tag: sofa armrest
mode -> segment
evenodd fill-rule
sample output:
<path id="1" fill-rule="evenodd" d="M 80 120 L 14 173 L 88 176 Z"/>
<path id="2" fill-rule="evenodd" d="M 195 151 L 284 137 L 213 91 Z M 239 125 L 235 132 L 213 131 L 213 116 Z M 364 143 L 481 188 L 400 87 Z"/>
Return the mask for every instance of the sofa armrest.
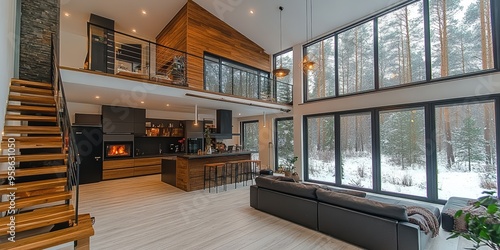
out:
<path id="1" fill-rule="evenodd" d="M 251 186 L 250 187 L 250 206 L 256 209 L 258 209 L 258 186 L 254 185 L 253 185 Z"/>
<path id="2" fill-rule="evenodd" d="M 398 249 L 409 250 L 420 250 L 425 249 L 430 239 L 432 238 L 430 233 L 426 235 L 420 228 L 419 226 L 408 222 L 398 222 Z"/>

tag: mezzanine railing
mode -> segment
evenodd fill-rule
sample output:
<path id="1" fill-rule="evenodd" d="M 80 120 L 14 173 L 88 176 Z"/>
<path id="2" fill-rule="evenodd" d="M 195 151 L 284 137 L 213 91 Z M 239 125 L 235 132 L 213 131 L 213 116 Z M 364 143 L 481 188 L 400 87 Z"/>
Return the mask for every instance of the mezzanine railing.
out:
<path id="1" fill-rule="evenodd" d="M 161 45 L 140 38 L 92 24 L 88 23 L 88 54 L 86 63 L 88 69 L 106 73 L 152 81 L 167 85 L 192 86 L 202 86 L 205 90 L 247 98 L 287 104 L 292 102 L 292 85 L 270 78 L 268 74 L 257 73 L 227 64 L 219 64 L 219 69 L 214 70 L 215 61 Z"/>

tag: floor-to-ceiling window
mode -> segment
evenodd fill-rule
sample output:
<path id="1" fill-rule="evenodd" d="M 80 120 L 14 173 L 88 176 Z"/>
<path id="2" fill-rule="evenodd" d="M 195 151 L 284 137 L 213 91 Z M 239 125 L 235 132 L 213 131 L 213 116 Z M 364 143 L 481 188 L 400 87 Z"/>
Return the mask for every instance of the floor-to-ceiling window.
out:
<path id="1" fill-rule="evenodd" d="M 436 144 L 437 154 L 437 166 L 438 180 L 437 178 L 438 196 L 441 199 L 447 199 L 452 196 L 459 194 L 466 197 L 480 197 L 482 190 L 487 190 L 496 189 L 497 182 L 496 147 L 496 133 L 495 110 L 494 101 L 487 101 L 485 102 L 443 105 L 436 106 L 435 111 Z"/>
<path id="2" fill-rule="evenodd" d="M 241 122 L 241 144 L 244 150 L 253 151 L 259 151 L 259 123 L 256 119 L 255 121 L 247 121 Z"/>
<path id="3" fill-rule="evenodd" d="M 341 183 L 349 186 L 353 186 L 363 188 L 373 188 L 372 159 L 372 135 L 371 112 L 359 113 L 344 115 L 340 115 L 340 157 L 341 179 Z"/>
<path id="4" fill-rule="evenodd" d="M 381 184 L 381 190 L 385 191 L 426 197 L 427 193 L 426 157 L 425 150 L 425 142 L 424 109 L 420 107 L 415 108 L 401 109 L 380 112 L 379 120 L 380 122 L 380 152 Z"/>
<path id="5" fill-rule="evenodd" d="M 295 156 L 294 151 L 294 141 L 293 122 L 293 118 L 279 118 L 275 119 L 275 169 L 281 166 L 287 162 L 287 160 L 291 159 Z"/>
<path id="6" fill-rule="evenodd" d="M 307 138 L 306 136 L 307 154 L 305 160 L 307 167 L 306 175 L 308 179 L 312 180 L 336 183 L 335 182 L 336 169 L 335 164 L 335 125 L 334 123 L 335 119 L 333 115 L 326 115 L 322 116 L 315 116 L 306 118 Z"/>

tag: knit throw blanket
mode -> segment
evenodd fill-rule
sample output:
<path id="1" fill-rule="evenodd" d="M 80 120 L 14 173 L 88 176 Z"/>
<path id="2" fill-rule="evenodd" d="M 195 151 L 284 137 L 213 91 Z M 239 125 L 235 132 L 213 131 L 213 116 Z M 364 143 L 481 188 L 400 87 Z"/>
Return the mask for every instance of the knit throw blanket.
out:
<path id="1" fill-rule="evenodd" d="M 407 213 L 409 222 L 417 225 L 426 233 L 424 234 L 432 233 L 432 238 L 436 237 L 439 233 L 439 222 L 435 215 L 430 211 L 428 209 L 416 206 L 407 206 Z"/>

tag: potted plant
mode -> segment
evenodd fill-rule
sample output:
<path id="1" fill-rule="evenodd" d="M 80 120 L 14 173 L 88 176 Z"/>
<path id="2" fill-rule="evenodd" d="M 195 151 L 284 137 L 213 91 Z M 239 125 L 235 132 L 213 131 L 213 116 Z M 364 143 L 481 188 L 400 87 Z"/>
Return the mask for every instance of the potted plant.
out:
<path id="1" fill-rule="evenodd" d="M 485 191 L 482 193 L 487 195 L 480 198 L 474 203 L 470 209 L 458 210 L 455 215 L 455 219 L 464 219 L 467 228 L 463 230 L 459 230 L 455 229 L 452 234 L 448 239 L 456 238 L 460 236 L 474 243 L 473 247 L 468 249 L 477 249 L 482 246 L 487 246 L 495 250 L 500 250 L 500 218 L 499 203 L 498 199 L 493 196 L 494 192 Z"/>
<path id="2" fill-rule="evenodd" d="M 297 158 L 299 157 L 295 156 L 287 159 L 285 159 L 285 163 L 281 167 L 283 171 L 287 177 L 291 177 L 294 172 L 295 168 L 295 162 L 299 159 Z"/>

